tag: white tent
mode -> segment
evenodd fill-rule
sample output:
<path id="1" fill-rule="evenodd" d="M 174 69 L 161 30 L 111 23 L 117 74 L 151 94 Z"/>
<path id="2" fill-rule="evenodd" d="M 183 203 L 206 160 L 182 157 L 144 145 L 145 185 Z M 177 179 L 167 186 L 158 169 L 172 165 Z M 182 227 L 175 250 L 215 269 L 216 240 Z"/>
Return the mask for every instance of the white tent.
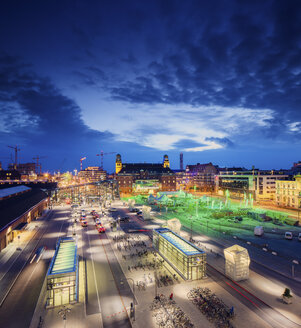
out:
<path id="1" fill-rule="evenodd" d="M 235 281 L 237 281 L 244 280 L 249 278 L 249 270 L 250 258 L 248 252 L 248 250 L 238 245 L 234 245 L 230 247 L 225 249 L 224 248 L 225 264 L 225 272 L 227 276 L 228 276 Z"/>
<path id="2" fill-rule="evenodd" d="M 149 206 L 145 206 L 145 204 L 142 208 L 142 213 L 144 220 L 150 219 L 151 218 L 150 214 L 151 210 L 151 207 Z"/>
<path id="3" fill-rule="evenodd" d="M 135 204 L 135 199 L 129 199 L 128 202 L 129 210 L 132 210 L 134 208 Z"/>
<path id="4" fill-rule="evenodd" d="M 180 234 L 181 227 L 181 223 L 179 219 L 175 218 L 168 220 L 167 223 L 167 227 L 174 232 L 178 234 Z"/>

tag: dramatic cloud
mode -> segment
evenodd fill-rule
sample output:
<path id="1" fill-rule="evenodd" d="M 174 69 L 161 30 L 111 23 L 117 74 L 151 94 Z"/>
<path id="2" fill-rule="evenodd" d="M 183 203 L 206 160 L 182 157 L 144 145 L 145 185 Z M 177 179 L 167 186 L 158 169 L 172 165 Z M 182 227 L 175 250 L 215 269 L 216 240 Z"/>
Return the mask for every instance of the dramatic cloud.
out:
<path id="1" fill-rule="evenodd" d="M 85 144 L 98 144 L 103 141 L 112 139 L 112 134 L 106 131 L 102 132 L 89 128 L 83 121 L 81 117 L 81 110 L 73 100 L 63 95 L 61 91 L 47 78 L 42 78 L 35 74 L 25 65 L 16 58 L 5 55 L 0 56 L 0 84 L 1 88 L 0 97 L 0 107 L 1 119 L 0 132 L 5 138 L 1 138 L 1 142 L 5 148 L 11 138 L 18 139 L 18 143 L 29 146 L 34 143 L 38 147 L 47 147 L 47 151 L 54 150 L 67 152 L 70 147 L 81 147 Z"/>
<path id="2" fill-rule="evenodd" d="M 199 161 L 197 156 L 210 156 L 220 161 L 245 158 L 244 165 L 253 164 L 255 157 L 267 167 L 271 153 L 286 153 L 284 166 L 299 159 L 294 157 L 301 148 L 301 55 L 301 1 L 295 0 L 239 1 L 159 1 L 81 1 L 60 3 L 28 1 L 19 8 L 18 20 L 14 20 L 16 9 L 14 3 L 6 2 L 0 3 L 1 45 L 10 56 L 1 56 L 0 86 L 1 116 L 0 128 L 2 139 L 33 144 L 33 140 L 64 152 L 64 144 L 75 145 L 79 152 L 86 151 L 86 145 L 110 149 L 120 147 L 126 153 L 131 153 L 133 160 L 142 152 L 157 155 L 167 151 L 174 153 L 184 150 L 187 160 Z"/>

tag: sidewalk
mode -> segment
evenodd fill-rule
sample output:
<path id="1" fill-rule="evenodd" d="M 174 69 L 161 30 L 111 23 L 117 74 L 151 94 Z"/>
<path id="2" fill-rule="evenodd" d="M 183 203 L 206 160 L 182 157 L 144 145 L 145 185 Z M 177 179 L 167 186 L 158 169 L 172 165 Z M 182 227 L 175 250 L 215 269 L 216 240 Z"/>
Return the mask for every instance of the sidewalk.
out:
<path id="1" fill-rule="evenodd" d="M 86 275 L 83 257 L 83 243 L 81 237 L 81 227 L 76 224 L 75 230 L 78 241 L 79 267 L 79 281 L 78 302 L 74 304 L 70 304 L 65 306 L 71 310 L 67 315 L 66 323 L 68 327 L 79 328 L 88 328 L 101 327 L 101 320 L 100 316 L 96 314 L 87 316 L 86 309 L 85 298 L 86 288 L 85 290 L 86 282 Z M 40 296 L 35 309 L 30 326 L 29 328 L 38 328 L 40 317 L 42 317 L 43 322 L 42 327 L 49 328 L 64 326 L 64 321 L 58 312 L 62 309 L 62 306 L 50 309 L 46 309 L 47 289 L 46 285 L 47 279 L 46 275 L 41 291 Z M 72 223 L 73 219 L 72 217 L 66 230 L 66 235 L 73 235 Z M 67 210 L 63 207 L 56 207 L 60 210 Z"/>
<path id="2" fill-rule="evenodd" d="M 10 290 L 14 284 L 27 260 L 31 250 L 34 246 L 31 245 L 30 242 L 44 225 L 45 220 L 50 213 L 47 209 L 41 217 L 37 220 L 31 222 L 23 232 L 19 234 L 19 236 L 4 249 L 0 252 L 0 265 L 1 269 L 0 278 L 0 305 L 4 302 Z M 11 270 L 12 267 L 15 270 Z"/>
<path id="3" fill-rule="evenodd" d="M 158 288 L 157 293 L 159 294 L 164 293 L 167 297 L 172 293 L 177 304 L 190 318 L 195 327 L 204 327 L 213 328 L 214 324 L 210 323 L 204 315 L 188 300 L 187 295 L 188 291 L 194 287 L 203 285 L 209 288 L 215 293 L 230 307 L 234 305 L 237 315 L 233 323 L 234 326 L 238 328 L 244 328 L 271 327 L 250 310 L 216 283 L 209 278 L 201 280 L 188 282 L 181 279 L 181 283 L 171 285 Z M 158 327 L 152 314 L 149 307 L 154 298 L 156 289 L 154 283 L 154 271 L 146 268 L 143 270 L 128 270 L 129 262 L 122 257 L 125 253 L 122 249 L 121 253 L 117 248 L 117 242 L 113 247 L 116 255 L 126 277 L 134 280 L 135 282 L 140 281 L 146 281 L 146 290 L 138 290 L 135 284 L 135 295 L 138 303 L 136 307 L 136 321 L 133 322 L 133 327 L 138 328 L 142 327 L 146 328 L 151 327 Z M 107 232 L 111 239 L 119 232 Z M 168 264 L 165 270 L 175 272 Z M 146 241 L 150 247 L 152 243 L 149 241 L 147 236 L 144 236 Z M 150 274 L 152 281 L 148 278 Z"/>

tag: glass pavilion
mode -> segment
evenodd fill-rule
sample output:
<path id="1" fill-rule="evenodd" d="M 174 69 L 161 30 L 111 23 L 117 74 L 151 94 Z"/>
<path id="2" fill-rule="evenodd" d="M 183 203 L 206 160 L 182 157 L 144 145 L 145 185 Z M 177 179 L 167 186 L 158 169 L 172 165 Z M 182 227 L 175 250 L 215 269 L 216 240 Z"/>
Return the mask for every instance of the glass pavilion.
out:
<path id="1" fill-rule="evenodd" d="M 77 302 L 78 296 L 78 263 L 77 246 L 75 240 L 71 237 L 64 238 L 60 238 L 57 244 L 55 254 L 51 262 L 47 275 L 47 307 L 54 307 Z"/>
<path id="2" fill-rule="evenodd" d="M 206 255 L 204 251 L 203 251 L 174 232 L 167 228 L 159 228 L 153 230 L 153 243 L 154 247 L 165 260 L 186 280 L 195 280 L 203 278 L 206 274 Z"/>

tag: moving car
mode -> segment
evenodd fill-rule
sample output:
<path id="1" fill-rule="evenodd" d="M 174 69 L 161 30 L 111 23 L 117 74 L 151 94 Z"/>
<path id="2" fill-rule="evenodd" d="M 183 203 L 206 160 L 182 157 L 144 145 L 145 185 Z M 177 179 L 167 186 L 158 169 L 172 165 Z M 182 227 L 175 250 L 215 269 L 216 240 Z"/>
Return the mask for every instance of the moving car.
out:
<path id="1" fill-rule="evenodd" d="M 292 232 L 285 232 L 285 239 L 292 240 L 293 239 L 293 235 Z"/>
<path id="2" fill-rule="evenodd" d="M 298 236 L 298 241 L 301 241 L 301 233 L 299 233 Z"/>
<path id="3" fill-rule="evenodd" d="M 105 226 L 104 228 L 101 224 L 97 229 L 99 233 L 104 233 L 106 231 Z"/>

